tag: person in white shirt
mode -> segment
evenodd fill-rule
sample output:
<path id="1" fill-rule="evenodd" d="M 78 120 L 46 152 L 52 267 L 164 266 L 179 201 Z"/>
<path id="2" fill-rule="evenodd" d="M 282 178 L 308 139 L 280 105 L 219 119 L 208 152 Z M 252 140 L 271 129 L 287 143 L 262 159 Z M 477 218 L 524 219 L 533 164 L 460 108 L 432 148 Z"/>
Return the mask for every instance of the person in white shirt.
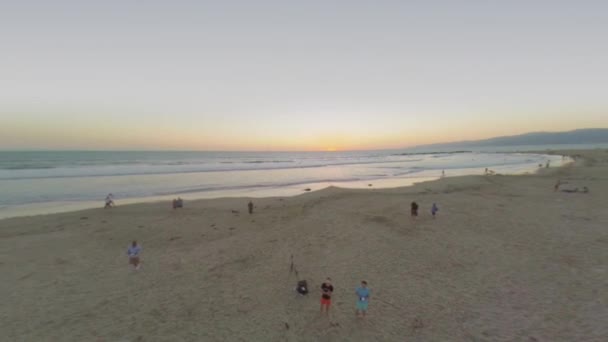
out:
<path id="1" fill-rule="evenodd" d="M 137 241 L 133 240 L 131 246 L 128 247 L 127 254 L 129 258 L 129 264 L 134 266 L 135 270 L 139 270 L 140 264 L 140 260 L 139 255 L 141 251 L 141 247 L 137 244 Z"/>

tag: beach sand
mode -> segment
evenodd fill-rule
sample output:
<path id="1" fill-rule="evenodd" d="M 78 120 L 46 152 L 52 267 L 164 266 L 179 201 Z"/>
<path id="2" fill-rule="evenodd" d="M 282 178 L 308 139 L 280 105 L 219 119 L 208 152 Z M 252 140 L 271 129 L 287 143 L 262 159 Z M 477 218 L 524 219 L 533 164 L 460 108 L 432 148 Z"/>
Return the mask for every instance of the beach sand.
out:
<path id="1" fill-rule="evenodd" d="M 247 197 L 186 202 L 186 208 L 173 211 L 170 202 L 121 206 L 108 210 L 100 209 L 0 220 L 1 341 L 608 341 L 608 150 L 561 152 L 585 156 L 567 167 L 544 169 L 536 175 L 449 177 L 404 188 L 351 190 L 331 188 L 294 197 L 253 199 L 256 208 L 252 216 L 247 213 Z M 363 278 L 372 290 L 368 316 L 365 320 L 355 318 L 355 289 Z M 335 289 L 329 318 L 319 314 L 320 284 L 328 276 L 332 277 Z M 141 271 L 130 270 L 125 248 L 135 238 L 143 247 Z M 558 178 L 573 185 L 589 187 L 589 194 L 554 192 L 553 186 Z M 291 270 L 291 255 L 299 277 L 308 281 L 311 293 L 306 297 L 295 294 L 296 276 Z M 409 205 L 414 200 L 420 205 L 420 215 L 415 221 L 409 217 Z M 429 213 L 434 201 L 440 210 L 435 220 Z"/>

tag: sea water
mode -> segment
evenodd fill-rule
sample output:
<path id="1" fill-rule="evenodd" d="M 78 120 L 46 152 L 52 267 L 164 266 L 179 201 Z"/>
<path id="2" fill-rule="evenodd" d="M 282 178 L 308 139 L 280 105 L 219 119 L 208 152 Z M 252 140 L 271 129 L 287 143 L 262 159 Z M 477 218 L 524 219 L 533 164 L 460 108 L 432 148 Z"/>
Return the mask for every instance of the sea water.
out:
<path id="1" fill-rule="evenodd" d="M 112 193 L 117 204 L 162 200 L 180 197 L 187 199 L 242 196 L 286 196 L 300 194 L 306 189 L 316 190 L 329 186 L 356 188 L 375 188 L 403 186 L 440 177 L 484 173 L 485 167 L 502 174 L 517 174 L 534 171 L 549 161 L 551 166 L 559 166 L 563 161 L 563 157 L 538 154 L 476 152 L 461 152 L 418 154 L 399 151 L 315 152 L 225 152 L 79 151 L 9 152 L 0 152 L 0 218 L 6 217 L 57 212 L 100 206 L 107 194 Z"/>

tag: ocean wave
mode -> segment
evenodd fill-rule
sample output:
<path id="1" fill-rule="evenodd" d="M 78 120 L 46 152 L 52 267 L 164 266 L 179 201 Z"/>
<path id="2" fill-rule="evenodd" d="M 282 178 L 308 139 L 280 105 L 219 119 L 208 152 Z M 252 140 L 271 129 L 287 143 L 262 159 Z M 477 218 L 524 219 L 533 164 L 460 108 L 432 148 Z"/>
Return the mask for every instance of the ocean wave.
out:
<path id="1" fill-rule="evenodd" d="M 454 154 L 471 153 L 474 151 L 461 150 L 463 151 L 458 151 L 438 152 L 408 152 L 393 154 L 395 156 L 402 156 L 421 155 L 438 155 L 447 154 L 445 155 Z"/>
<path id="2" fill-rule="evenodd" d="M 185 169 L 150 170 L 150 165 L 143 165 L 137 170 L 133 170 L 117 171 L 116 166 L 104 166 L 103 170 L 96 170 L 90 173 L 82 172 L 63 174 L 37 174 L 3 175 L 0 172 L 0 180 L 17 180 L 40 179 L 73 178 L 117 177 L 127 176 L 150 175 L 188 174 L 195 173 L 228 172 L 278 170 L 301 169 L 349 166 L 355 165 L 386 164 L 400 162 L 392 160 L 390 161 L 346 161 L 335 163 L 320 163 L 307 165 L 283 163 L 276 163 L 274 167 L 272 163 L 242 163 L 242 167 L 210 167 L 207 165 L 204 167 L 197 167 L 190 169 Z M 253 167 L 248 165 L 269 165 L 264 167 Z M 59 167 L 57 171 L 62 171 Z"/>
<path id="3" fill-rule="evenodd" d="M 16 165 L 0 166 L 0 170 L 36 170 L 53 169 L 57 167 L 55 166 L 47 165 L 27 164 L 14 164 Z"/>
<path id="4" fill-rule="evenodd" d="M 303 180 L 299 181 L 268 184 L 239 185 L 231 186 L 213 186 L 199 187 L 179 190 L 162 192 L 158 192 L 152 195 L 155 196 L 161 196 L 172 195 L 189 194 L 194 193 L 215 191 L 238 190 L 253 189 L 280 188 L 317 183 L 340 183 L 358 181 L 365 180 L 361 178 L 346 178 L 342 179 L 334 178 L 336 179 Z"/>
<path id="5" fill-rule="evenodd" d="M 260 160 L 256 160 L 252 161 L 245 161 L 242 163 L 249 164 L 255 164 L 272 163 L 292 163 L 295 161 L 291 160 L 274 160 L 270 161 Z"/>

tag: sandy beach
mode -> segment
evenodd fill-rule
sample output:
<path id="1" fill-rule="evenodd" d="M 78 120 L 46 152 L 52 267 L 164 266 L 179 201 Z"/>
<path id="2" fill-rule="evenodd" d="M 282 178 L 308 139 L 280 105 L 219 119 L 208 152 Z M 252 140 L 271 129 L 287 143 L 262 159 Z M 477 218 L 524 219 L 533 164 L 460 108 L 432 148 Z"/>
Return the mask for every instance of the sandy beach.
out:
<path id="1" fill-rule="evenodd" d="M 608 150 L 562 151 L 557 154 L 581 156 L 566 167 L 545 169 L 535 175 L 450 177 L 396 189 L 348 189 L 330 188 L 293 197 L 254 199 L 254 214 L 247 214 L 248 197 L 187 201 L 184 209 L 172 210 L 169 202 L 120 206 L 107 210 L 101 209 L 0 220 L 1 341 L 607 341 L 608 330 Z M 355 318 L 355 289 L 365 279 L 372 291 L 367 318 Z M 327 276 L 332 277 L 335 289 L 329 317 L 319 314 L 320 285 Z M 129 267 L 125 249 L 134 238 L 142 245 L 142 268 L 136 272 Z M 569 187 L 589 187 L 590 193 L 569 193 L 553 190 L 559 178 Z M 294 290 L 298 277 L 308 281 L 311 293 L 300 297 Z M 420 216 L 412 220 L 408 207 L 413 200 L 420 204 Z M 436 220 L 430 216 L 431 203 L 437 203 L 439 210 Z"/>

